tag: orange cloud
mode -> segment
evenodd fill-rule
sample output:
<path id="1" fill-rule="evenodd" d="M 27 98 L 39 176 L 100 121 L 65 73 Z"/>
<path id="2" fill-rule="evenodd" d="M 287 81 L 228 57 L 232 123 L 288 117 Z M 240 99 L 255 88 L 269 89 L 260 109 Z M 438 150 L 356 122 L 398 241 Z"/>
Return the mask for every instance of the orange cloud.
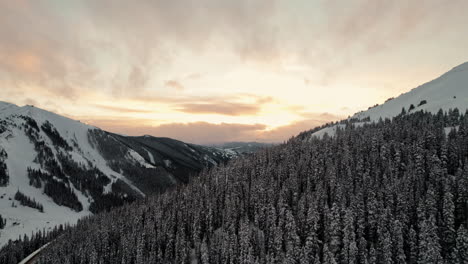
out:
<path id="1" fill-rule="evenodd" d="M 259 105 L 247 104 L 237 103 L 220 102 L 216 103 L 192 103 L 182 104 L 177 107 L 176 110 L 181 112 L 193 114 L 217 114 L 234 116 L 247 115 L 253 115 L 258 113 L 261 109 Z"/>
<path id="2" fill-rule="evenodd" d="M 166 81 L 165 84 L 166 87 L 173 88 L 179 91 L 185 90 L 184 89 L 184 87 L 179 81 L 175 80 L 168 80 L 170 81 Z"/>
<path id="3" fill-rule="evenodd" d="M 267 124 L 254 124 L 224 123 L 216 124 L 205 122 L 177 123 L 172 123 L 155 126 L 148 125 L 153 120 L 145 119 L 136 119 L 126 120 L 108 117 L 103 117 L 102 119 L 84 120 L 88 123 L 111 132 L 135 136 L 140 136 L 146 134 L 161 137 L 168 137 L 173 138 L 187 142 L 199 144 L 212 144 L 236 141 L 253 141 L 275 143 L 284 141 L 302 132 L 322 125 L 331 121 L 340 119 L 340 117 L 325 113 L 318 113 L 314 115 L 310 113 L 309 118 L 287 125 L 268 130 Z"/>
<path id="4" fill-rule="evenodd" d="M 99 108 L 108 110 L 116 112 L 131 113 L 153 113 L 153 111 L 140 109 L 135 109 L 122 107 L 118 107 L 105 105 L 101 105 L 97 104 L 98 105 L 94 105 Z"/>
<path id="5" fill-rule="evenodd" d="M 37 73 L 40 69 L 41 63 L 41 61 L 39 57 L 32 53 L 27 51 L 19 51 L 11 56 L 10 59 L 10 63 L 11 63 L 13 67 L 17 68 L 19 70 L 33 73 Z"/>

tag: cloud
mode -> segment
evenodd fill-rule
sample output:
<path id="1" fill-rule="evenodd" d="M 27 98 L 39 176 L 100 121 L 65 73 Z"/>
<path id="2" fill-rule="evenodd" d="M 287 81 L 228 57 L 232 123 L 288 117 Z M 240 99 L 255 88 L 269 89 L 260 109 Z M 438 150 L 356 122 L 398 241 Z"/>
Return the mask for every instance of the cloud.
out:
<path id="1" fill-rule="evenodd" d="M 468 2 L 461 0 L 456 0 L 449 3 L 438 0 L 406 1 L 402 0 L 392 1 L 354 0 L 345 2 L 338 0 L 323 1 L 323 9 L 329 22 L 325 32 L 321 32 L 322 43 L 331 47 L 330 51 L 344 55 L 343 62 L 348 65 L 353 58 L 353 53 L 359 56 L 382 52 L 397 47 L 409 38 L 415 38 L 422 32 L 433 34 L 443 29 L 450 30 L 447 26 L 449 21 L 454 22 L 461 16 L 464 9 L 468 8 Z M 453 14 L 448 18 L 446 14 Z"/>
<path id="2" fill-rule="evenodd" d="M 175 89 L 176 90 L 181 91 L 185 89 L 184 87 L 179 81 L 175 80 L 169 80 L 165 82 L 165 86 L 171 88 Z"/>
<path id="3" fill-rule="evenodd" d="M 239 93 L 241 94 L 227 94 L 223 96 L 153 96 L 149 95 L 143 96 L 139 95 L 129 99 L 136 103 L 159 103 L 168 105 L 177 111 L 192 114 L 214 114 L 234 116 L 247 115 L 254 115 L 260 112 L 263 106 L 269 104 L 278 102 L 276 98 L 269 96 L 262 96 L 251 94 Z"/>
<path id="4" fill-rule="evenodd" d="M 5 98 L 14 98 L 19 102 L 26 102 L 25 98 L 32 98 L 44 106 L 45 99 L 57 104 L 53 107 L 64 113 L 74 111 L 95 115 L 96 106 L 88 103 L 102 100 L 99 107 L 113 113 L 151 113 L 139 108 L 152 107 L 152 103 L 171 109 L 165 118 L 183 113 L 198 118 L 205 114 L 223 115 L 218 120 L 230 116 L 229 120 L 239 120 L 235 116 L 260 114 L 276 104 L 290 116 L 296 116 L 303 119 L 290 125 L 270 130 L 239 124 L 224 124 L 216 125 L 204 123 L 165 126 L 165 130 L 153 130 L 158 133 L 177 133 L 183 138 L 194 140 L 189 133 L 175 130 L 192 127 L 211 132 L 203 140 L 213 137 L 223 141 L 233 138 L 281 141 L 297 132 L 331 120 L 334 116 L 311 113 L 317 105 L 315 98 L 329 94 L 339 96 L 356 87 L 367 87 L 368 78 L 374 78 L 388 86 L 398 87 L 409 82 L 404 79 L 419 80 L 417 76 L 405 69 L 440 69 L 466 55 L 467 34 L 465 12 L 468 8 L 468 1 L 460 0 L 447 1 L 437 0 L 405 1 L 341 0 L 310 1 L 306 0 L 171 0 L 100 0 L 66 1 L 0 0 L 0 87 Z M 118 117 L 104 124 L 117 130 L 122 128 L 147 134 L 144 130 L 153 131 L 152 120 L 124 120 L 139 125 L 125 126 Z M 249 81 L 244 79 L 232 84 L 225 81 L 237 76 L 243 76 L 251 71 L 259 77 L 244 87 L 235 86 Z M 352 95 L 349 99 L 352 110 L 363 101 L 376 97 L 365 93 Z M 268 82 L 276 79 L 267 75 L 263 81 L 263 72 L 287 76 L 284 82 Z M 114 107 L 116 101 L 130 101 L 137 108 Z M 284 69 L 288 65 L 298 66 L 296 73 Z M 288 109 L 282 102 L 303 104 Z M 252 94 L 235 94 L 252 87 Z M 391 90 L 373 84 L 374 90 Z M 300 82 L 289 81 L 290 76 L 297 77 Z M 277 98 L 255 95 L 269 93 Z M 379 78 L 384 70 L 392 73 Z M 233 129 L 232 135 L 224 130 Z M 334 106 L 338 110 L 342 105 Z"/>
<path id="5" fill-rule="evenodd" d="M 339 0 L 319 1 L 245 0 L 230 1 L 226 0 L 143 0 L 139 1 L 113 0 L 88 0 L 72 2 L 19 0 L 15 1 L 0 1 L 0 81 L 8 83 L 7 89 L 20 89 L 24 86 L 40 86 L 46 92 L 62 98 L 78 99 L 83 89 L 111 90 L 114 96 L 127 96 L 136 91 L 143 93 L 149 86 L 156 70 L 170 67 L 174 59 L 189 54 L 199 56 L 201 64 L 209 64 L 210 58 L 206 57 L 206 51 L 215 51 L 236 56 L 242 60 L 278 64 L 291 60 L 298 63 L 319 68 L 323 73 L 325 82 L 338 77 L 339 73 L 366 55 L 394 49 L 409 38 L 414 38 L 421 32 L 433 36 L 442 31 L 463 30 L 464 12 L 468 7 L 468 2 L 463 0 L 444 1 L 438 0 L 407 1 L 403 0 L 390 1 L 352 0 L 344 2 Z M 184 78 L 165 84 L 180 90 Z M 199 78 L 201 74 L 195 73 L 192 77 Z M 113 82 L 111 76 L 118 76 Z"/>
<path id="6" fill-rule="evenodd" d="M 128 87 L 130 87 L 134 92 L 137 91 L 144 89 L 149 77 L 148 76 L 147 72 L 145 72 L 149 69 L 144 69 L 141 67 L 137 66 L 133 66 L 131 71 L 128 77 Z"/>
<path id="7" fill-rule="evenodd" d="M 217 114 L 234 116 L 247 115 L 254 115 L 258 113 L 262 108 L 258 105 L 237 103 L 221 102 L 217 103 L 192 103 L 182 104 L 177 107 L 176 110 L 181 112 L 193 114 Z"/>
<path id="8" fill-rule="evenodd" d="M 0 79 L 7 90 L 20 89 L 24 86 L 41 86 L 44 93 L 51 93 L 58 97 L 67 98 L 75 98 L 79 95 L 75 88 L 93 79 L 93 64 L 89 59 L 91 54 L 87 51 L 86 45 L 81 45 L 79 28 L 65 20 L 61 14 L 55 12 L 45 1 L 0 1 Z"/>
<path id="9" fill-rule="evenodd" d="M 136 109 L 121 107 L 110 106 L 106 105 L 101 105 L 97 104 L 93 106 L 100 108 L 101 109 L 109 110 L 114 112 L 129 113 L 153 113 L 154 111 L 140 109 Z"/>
<path id="10" fill-rule="evenodd" d="M 326 113 L 317 113 L 314 117 L 311 113 L 308 118 L 288 125 L 282 126 L 269 130 L 265 124 L 252 124 L 224 123 L 216 124 L 205 122 L 177 123 L 172 123 L 155 126 L 144 125 L 151 123 L 151 120 L 141 119 L 135 119 L 130 122 L 124 120 L 111 118 L 106 118 L 84 121 L 112 132 L 135 136 L 147 134 L 160 137 L 168 137 L 192 143 L 201 144 L 211 144 L 238 141 L 278 142 L 282 142 L 302 132 L 322 125 L 333 120 L 339 120 L 340 117 L 331 115 Z"/>
<path id="11" fill-rule="evenodd" d="M 197 80 L 199 79 L 204 75 L 200 73 L 190 73 L 192 74 L 188 74 L 187 77 L 186 75 L 184 79 L 189 80 Z"/>

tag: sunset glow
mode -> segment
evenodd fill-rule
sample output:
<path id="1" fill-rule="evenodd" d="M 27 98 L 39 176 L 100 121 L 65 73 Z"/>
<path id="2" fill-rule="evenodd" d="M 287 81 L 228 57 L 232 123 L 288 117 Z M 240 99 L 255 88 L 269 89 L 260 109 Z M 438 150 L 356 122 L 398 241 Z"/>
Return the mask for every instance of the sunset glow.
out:
<path id="1" fill-rule="evenodd" d="M 321 0 L 312 1 L 250 0 L 226 1 L 215 0 L 185 1 L 142 0 L 138 1 L 111 0 L 55 1 L 0 0 L 0 74 L 1 100 L 21 105 L 30 104 L 118 133 L 137 135 L 165 136 L 196 143 L 215 143 L 227 141 L 249 141 L 280 142 L 300 132 L 330 121 L 339 120 L 367 107 L 410 90 L 468 59 L 467 1 L 460 0 L 384 1 L 355 0 L 351 1 Z"/>

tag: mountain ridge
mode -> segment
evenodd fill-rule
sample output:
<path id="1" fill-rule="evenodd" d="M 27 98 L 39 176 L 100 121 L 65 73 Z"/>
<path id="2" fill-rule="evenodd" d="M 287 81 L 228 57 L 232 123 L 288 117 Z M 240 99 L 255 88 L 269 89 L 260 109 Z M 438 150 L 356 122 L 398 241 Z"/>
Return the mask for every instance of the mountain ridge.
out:
<path id="1" fill-rule="evenodd" d="M 385 103 L 371 107 L 365 111 L 361 111 L 356 113 L 346 120 L 356 123 L 356 125 L 362 125 L 367 122 L 375 122 L 382 118 L 382 119 L 395 117 L 402 113 L 403 108 L 408 112 L 425 111 L 433 113 L 437 113 L 441 109 L 446 112 L 456 108 L 461 112 L 465 112 L 468 108 L 468 61 L 455 67 L 438 77 L 394 98 L 389 98 Z M 338 127 L 343 126 L 339 124 L 333 124 L 314 132 L 312 136 L 322 137 L 325 133 L 332 136 Z"/>
<path id="2" fill-rule="evenodd" d="M 0 215 L 7 220 L 6 226 L 0 230 L 0 245 L 23 234 L 29 234 L 43 228 L 49 229 L 56 225 L 75 222 L 82 217 L 154 193 L 161 192 L 179 183 L 186 183 L 192 175 L 197 173 L 204 168 L 223 163 L 237 155 L 220 149 L 190 144 L 168 138 L 146 137 L 129 137 L 108 132 L 98 128 L 46 110 L 29 105 L 22 106 L 0 101 L 0 176 L 6 179 L 6 184 L 0 178 Z M 17 192 L 43 206 L 43 214 L 34 208 L 22 205 L 15 197 Z"/>

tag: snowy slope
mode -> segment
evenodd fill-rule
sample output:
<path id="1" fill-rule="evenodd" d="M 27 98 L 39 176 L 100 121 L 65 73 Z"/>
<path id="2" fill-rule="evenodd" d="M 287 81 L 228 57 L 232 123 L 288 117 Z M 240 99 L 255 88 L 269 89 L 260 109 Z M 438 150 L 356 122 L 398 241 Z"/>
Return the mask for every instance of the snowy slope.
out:
<path id="1" fill-rule="evenodd" d="M 6 120 L 6 126 L 7 130 L 0 134 L 0 147 L 9 155 L 5 161 L 10 178 L 8 186 L 0 187 L 0 214 L 8 221 L 5 229 L 0 231 L 0 245 L 11 239 L 15 239 L 22 234 L 26 234 L 46 228 L 51 228 L 57 224 L 74 223 L 81 217 L 90 214 L 89 207 L 92 197 L 79 191 L 71 184 L 70 188 L 74 191 L 83 208 L 79 213 L 67 207 L 58 205 L 48 195 L 44 194 L 44 187 L 36 188 L 30 185 L 27 170 L 28 168 L 37 169 L 45 169 L 35 161 L 37 154 L 34 145 L 24 131 L 25 120 L 19 117 L 24 115 L 36 121 L 39 127 L 47 121 L 49 121 L 70 146 L 76 145 L 73 150 L 65 151 L 71 155 L 76 162 L 87 165 L 89 161 L 104 173 L 110 174 L 124 178 L 123 176 L 111 170 L 97 150 L 88 143 L 88 130 L 97 129 L 81 123 L 31 106 L 20 107 L 6 103 L 0 103 L 0 119 Z M 27 196 L 34 199 L 44 206 L 44 214 L 33 208 L 20 205 L 18 201 L 14 201 L 14 195 L 19 190 Z M 41 130 L 38 137 L 48 145 L 53 146 L 51 139 Z M 54 155 L 63 150 L 51 147 Z"/>
<path id="2" fill-rule="evenodd" d="M 403 107 L 409 113 L 421 110 L 436 113 L 441 109 L 445 111 L 451 109 L 458 108 L 462 114 L 468 109 L 468 61 L 454 68 L 436 79 L 422 85 L 408 92 L 388 101 L 383 104 L 355 114 L 352 118 L 362 120 L 367 118 L 371 121 L 378 121 L 380 117 L 382 119 L 395 117 L 401 113 Z M 337 126 L 333 126 L 317 131 L 312 135 L 320 137 L 326 132 L 332 136 Z M 409 111 L 412 104 L 414 109 Z M 425 105 L 420 103 L 426 101 Z"/>
<path id="3" fill-rule="evenodd" d="M 368 117 L 374 121 L 378 120 L 380 117 L 385 118 L 391 118 L 401 113 L 403 106 L 408 111 L 412 103 L 416 107 L 413 111 L 423 110 L 428 112 L 437 113 L 441 109 L 445 110 L 457 108 L 463 113 L 468 109 L 468 62 L 458 66 L 436 79 L 420 86 L 400 96 L 381 105 L 363 112 L 358 113 L 353 117 L 361 119 Z M 425 99 L 427 103 L 418 107 L 418 104 Z"/>
<path id="4" fill-rule="evenodd" d="M 175 140 L 150 137 L 132 138 L 109 133 L 100 129 L 32 106 L 20 106 L 0 101 L 0 164 L 6 166 L 6 172 L 9 176 L 8 184 L 0 187 L 0 214 L 7 222 L 6 227 L 0 231 L 0 246 L 12 239 L 17 239 L 19 235 L 28 234 L 34 231 L 51 228 L 57 224 L 74 223 L 82 217 L 128 200 L 136 199 L 168 188 L 179 182 L 185 182 L 190 174 L 197 172 L 204 167 L 224 162 L 231 158 L 228 153 L 212 148 L 186 144 Z M 22 205 L 13 198 L 17 190 L 44 206 L 44 212 Z M 41 175 L 34 179 L 29 170 L 35 170 Z M 64 195 L 57 185 L 67 190 Z M 62 203 L 63 196 L 71 203 Z M 31 178 L 38 182 L 34 187 Z"/>

